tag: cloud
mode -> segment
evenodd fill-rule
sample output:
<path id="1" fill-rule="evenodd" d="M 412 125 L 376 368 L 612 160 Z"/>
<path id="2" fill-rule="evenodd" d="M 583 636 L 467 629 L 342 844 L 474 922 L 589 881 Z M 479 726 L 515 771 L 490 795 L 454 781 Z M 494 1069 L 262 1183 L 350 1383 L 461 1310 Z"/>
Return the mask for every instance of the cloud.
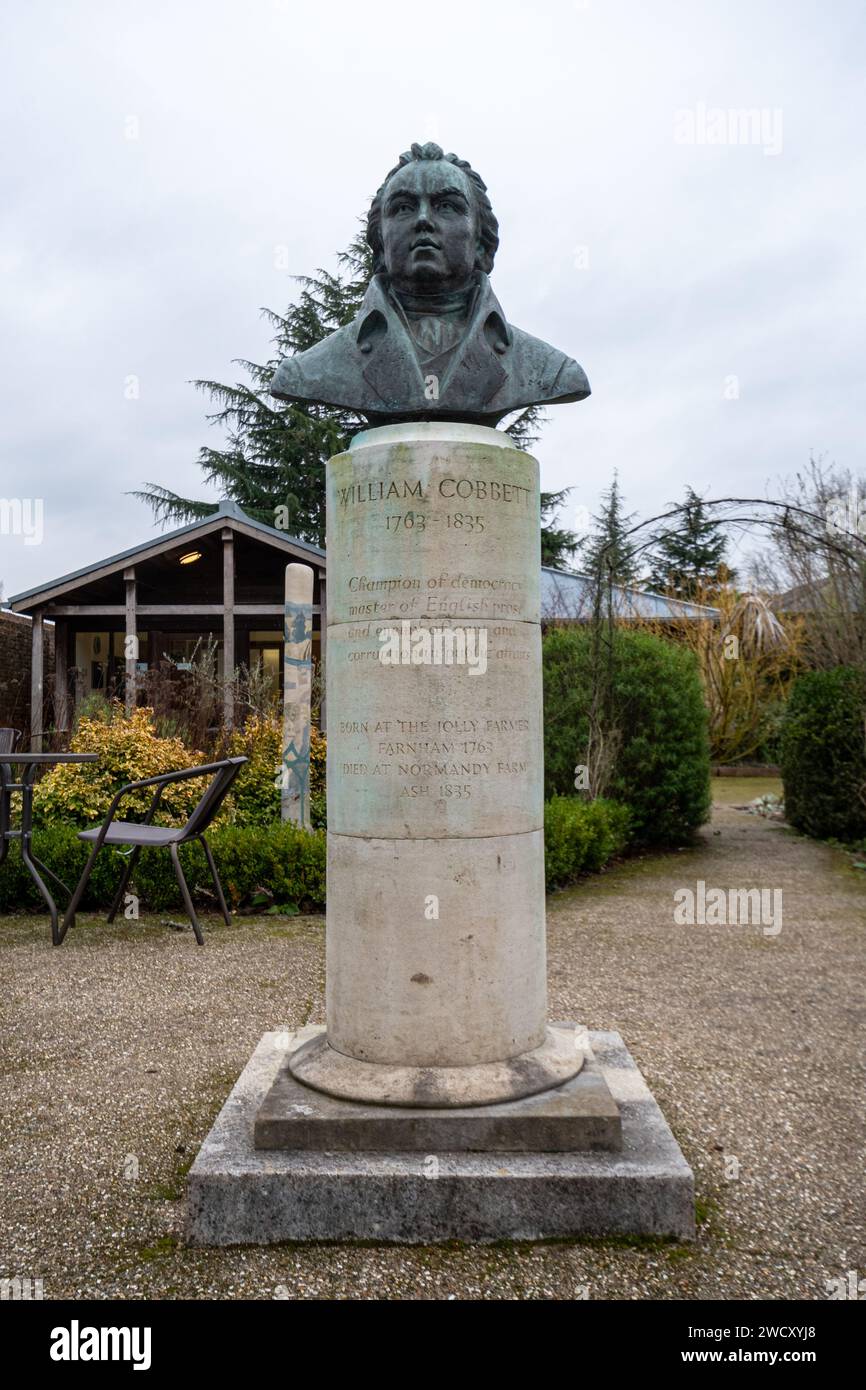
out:
<path id="1" fill-rule="evenodd" d="M 860 458 L 864 343 L 863 16 L 858 4 L 692 5 L 615 0 L 544 5 L 444 0 L 433 8 L 382 0 L 375 6 L 217 3 L 21 7 L 7 20 L 1 104 L 7 140 L 0 248 L 5 330 L 0 339 L 6 403 L 0 494 L 44 496 L 47 541 L 39 548 L 1 537 L 0 573 L 7 595 L 143 540 L 153 530 L 149 511 L 124 494 L 148 479 L 203 496 L 196 452 L 214 437 L 190 377 L 236 380 L 235 357 L 265 358 L 269 341 L 259 306 L 284 307 L 294 289 L 273 248 L 285 245 L 295 274 L 332 263 L 382 176 L 414 138 L 434 138 L 473 162 L 488 183 L 503 235 L 493 283 L 511 321 L 577 356 L 594 386 L 589 402 L 552 409 L 538 451 L 545 488 L 576 487 L 571 499 L 594 509 L 616 466 L 629 508 L 651 515 L 689 484 L 715 491 L 762 492 L 766 481 L 800 467 L 814 447 L 851 466 Z M 760 144 L 684 145 L 675 138 L 676 112 L 704 109 L 781 111 L 781 150 L 768 157 Z M 138 400 L 123 395 L 130 374 L 140 379 Z M 738 398 L 723 395 L 729 377 L 738 378 Z"/>

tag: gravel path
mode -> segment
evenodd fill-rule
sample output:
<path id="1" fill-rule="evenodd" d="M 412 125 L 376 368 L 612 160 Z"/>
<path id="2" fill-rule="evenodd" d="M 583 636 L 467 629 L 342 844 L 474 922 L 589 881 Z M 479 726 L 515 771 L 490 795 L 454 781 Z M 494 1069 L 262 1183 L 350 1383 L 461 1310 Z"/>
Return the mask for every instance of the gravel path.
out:
<path id="1" fill-rule="evenodd" d="M 604 1241 L 413 1249 L 309 1245 L 194 1252 L 182 1244 L 184 1174 L 229 1090 L 263 1031 L 323 1021 L 323 920 L 318 918 L 244 920 L 229 928 L 212 921 L 205 951 L 156 919 L 112 928 L 86 917 L 61 950 L 51 949 L 45 919 L 0 919 L 2 1038 L 0 1045 L 0 1276 L 42 1277 L 45 1297 L 630 1298 L 825 1298 L 827 1281 L 854 1269 L 866 1275 L 863 1162 L 865 876 L 843 854 L 727 805 L 718 806 L 696 849 L 631 861 L 549 900 L 551 1015 L 623 1033 L 695 1171 L 701 1232 L 694 1246 Z M 710 887 L 782 888 L 783 930 L 769 937 L 757 926 L 681 926 L 673 923 L 674 891 L 702 880 Z M 748 780 L 730 779 L 716 794 L 726 802 L 754 796 Z"/>

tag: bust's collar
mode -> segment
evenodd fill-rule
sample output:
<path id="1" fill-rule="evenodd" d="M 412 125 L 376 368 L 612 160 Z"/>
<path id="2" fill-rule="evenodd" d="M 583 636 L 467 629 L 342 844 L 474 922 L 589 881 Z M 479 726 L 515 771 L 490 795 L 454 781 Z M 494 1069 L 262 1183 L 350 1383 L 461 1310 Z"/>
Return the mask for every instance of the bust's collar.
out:
<path id="1" fill-rule="evenodd" d="M 367 322 L 372 315 L 382 315 L 386 321 L 399 309 L 399 302 L 391 292 L 387 275 L 377 273 L 371 280 L 355 321 L 356 328 L 355 335 L 356 341 L 360 343 L 369 333 L 371 325 Z M 505 346 L 510 346 L 512 336 L 500 304 L 493 291 L 488 276 L 479 270 L 475 287 L 469 299 L 469 319 L 473 328 L 480 320 L 486 323 L 493 314 L 498 318 Z"/>
<path id="2" fill-rule="evenodd" d="M 349 330 L 364 361 L 363 378 L 392 410 L 398 401 L 403 409 L 426 407 L 425 380 L 404 315 L 392 299 L 388 289 L 387 277 L 378 275 L 372 280 L 357 317 Z M 483 405 L 494 397 L 507 377 L 502 359 L 511 347 L 513 336 L 486 275 L 480 272 L 464 335 L 452 353 L 439 384 L 439 409 L 455 408 L 452 387 L 458 398 L 467 394 Z"/>
<path id="3" fill-rule="evenodd" d="M 460 290 L 434 296 L 416 296 L 404 293 L 398 294 L 392 284 L 388 289 L 393 304 L 407 317 L 447 317 L 458 314 L 465 318 L 469 316 L 474 306 L 478 291 L 477 273 L 466 287 Z"/>

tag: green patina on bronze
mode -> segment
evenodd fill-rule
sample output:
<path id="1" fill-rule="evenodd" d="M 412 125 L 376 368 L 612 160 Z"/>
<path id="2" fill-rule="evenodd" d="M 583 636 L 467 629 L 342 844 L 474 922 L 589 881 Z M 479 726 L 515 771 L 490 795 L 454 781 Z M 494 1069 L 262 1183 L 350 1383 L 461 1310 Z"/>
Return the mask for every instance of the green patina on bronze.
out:
<path id="1" fill-rule="evenodd" d="M 374 256 L 374 274 L 357 318 L 309 350 L 283 360 L 273 378 L 270 391 L 279 398 L 348 408 L 375 425 L 417 420 L 446 420 L 494 426 L 508 413 L 533 405 L 578 401 L 591 394 L 586 374 L 578 363 L 559 350 L 508 323 L 488 280 L 499 241 L 498 225 L 483 181 L 467 162 L 431 143 L 413 144 L 387 176 L 372 202 L 366 234 Z"/>

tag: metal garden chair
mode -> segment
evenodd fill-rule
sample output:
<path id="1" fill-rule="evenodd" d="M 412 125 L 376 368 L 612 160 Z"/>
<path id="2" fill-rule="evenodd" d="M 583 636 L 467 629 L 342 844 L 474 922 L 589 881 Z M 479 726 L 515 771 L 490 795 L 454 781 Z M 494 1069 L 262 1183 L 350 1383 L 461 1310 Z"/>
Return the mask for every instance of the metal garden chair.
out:
<path id="1" fill-rule="evenodd" d="M 206 857 L 224 920 L 230 925 L 231 920 L 211 850 L 205 838 L 205 833 L 219 810 L 240 768 L 248 759 L 242 755 L 217 762 L 130 783 L 121 788 L 113 800 L 102 826 L 79 832 L 79 838 L 94 845 L 69 904 L 60 930 L 58 945 L 63 939 L 74 920 L 97 856 L 103 845 L 132 847 L 132 851 L 125 868 L 107 919 L 111 923 L 121 905 L 142 848 L 168 848 L 171 854 L 174 870 L 198 945 L 204 945 L 203 934 L 181 866 L 178 851 L 180 845 L 192 840 L 200 841 Z M 152 825 L 152 819 L 159 805 L 164 788 L 171 783 L 214 774 L 184 827 L 158 827 Z M 151 785 L 156 790 L 143 822 L 114 821 L 114 815 L 122 799 L 131 792 Z"/>

